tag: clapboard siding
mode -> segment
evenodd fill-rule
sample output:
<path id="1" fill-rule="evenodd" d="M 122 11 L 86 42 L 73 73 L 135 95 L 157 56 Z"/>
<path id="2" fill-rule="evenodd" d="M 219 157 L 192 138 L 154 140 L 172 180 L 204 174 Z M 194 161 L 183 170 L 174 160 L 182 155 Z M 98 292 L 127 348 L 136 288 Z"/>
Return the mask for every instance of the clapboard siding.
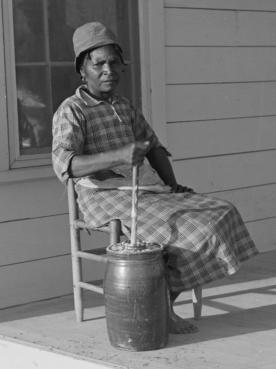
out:
<path id="1" fill-rule="evenodd" d="M 55 216 L 44 218 L 38 218 L 4 223 L 0 223 L 0 235 L 1 233 L 0 250 L 1 257 L 0 262 L 0 267 L 14 263 L 20 263 L 28 261 L 70 254 L 70 235 L 68 215 Z M 81 232 L 82 246 L 83 249 L 91 249 L 108 245 L 109 240 L 108 235 L 102 232 L 91 232 L 90 237 L 86 231 Z"/>
<path id="2" fill-rule="evenodd" d="M 219 0 L 203 0 L 205 1 L 199 0 L 165 0 L 164 3 L 166 7 L 176 7 L 183 8 L 187 7 L 194 8 L 214 9 L 247 10 L 272 11 L 276 11 L 276 5 L 275 0 L 229 0 L 225 1 Z"/>
<path id="3" fill-rule="evenodd" d="M 72 284 L 71 259 L 69 255 L 65 255 L 60 257 L 45 259 L 2 267 L 0 269 L 0 308 L 8 306 L 16 305 L 72 293 Z M 84 279 L 88 281 L 97 280 L 103 278 L 104 269 L 104 265 L 99 263 L 96 264 L 91 262 L 84 265 Z"/>
<path id="4" fill-rule="evenodd" d="M 179 122 L 167 125 L 167 141 L 174 159 L 181 159 L 197 157 L 221 155 L 235 153 L 269 150 L 276 148 L 276 116 L 271 117 L 246 118 L 242 119 L 230 119 L 210 121 L 196 121 L 183 123 Z"/>
<path id="5" fill-rule="evenodd" d="M 165 16 L 166 103 L 167 113 L 167 138 L 168 148 L 173 157 L 173 165 L 179 182 L 192 187 L 199 192 L 208 193 L 227 200 L 236 205 L 247 223 L 250 232 L 260 250 L 267 251 L 276 247 L 276 232 L 275 228 L 276 216 L 276 152 L 275 148 L 276 126 L 276 69 L 274 61 L 276 53 L 276 2 L 271 0 L 263 1 L 235 0 L 223 1 L 213 0 L 195 1 L 166 0 L 164 12 Z"/>
<path id="6" fill-rule="evenodd" d="M 217 119 L 228 118 L 251 117 L 265 116 L 272 115 L 276 115 L 276 82 L 268 82 L 264 83 L 246 83 L 189 85 L 171 85 L 167 86 L 167 118 L 168 122 Z"/>
<path id="7" fill-rule="evenodd" d="M 0 217 L 0 222 L 18 219 L 32 218 L 46 216 L 68 212 L 67 205 L 67 195 L 64 186 L 58 182 L 58 180 L 54 178 L 49 179 L 17 182 L 4 184 L 0 184 L 0 202 L 1 206 Z"/>
<path id="8" fill-rule="evenodd" d="M 166 83 L 171 84 L 225 82 L 276 81 L 276 67 L 275 63 L 276 57 L 276 48 L 268 47 L 195 47 L 190 46 L 186 47 L 166 47 Z"/>
<path id="9" fill-rule="evenodd" d="M 165 8 L 165 27 L 166 31 L 165 38 L 166 46 L 254 46 L 276 46 L 276 12 L 246 12 L 197 9 L 181 9 Z"/>
<path id="10" fill-rule="evenodd" d="M 19 221 L 4 223 L 0 223 L 0 232 L 1 236 L 0 249 L 1 258 L 0 261 L 0 267 L 4 265 L 37 259 L 51 257 L 62 254 L 69 253 L 70 251 L 68 216 L 51 216 L 53 217 L 41 218 L 37 218 L 29 220 Z"/>
<path id="11" fill-rule="evenodd" d="M 273 219 L 266 219 L 266 220 L 247 223 L 247 227 L 249 231 L 249 232 L 256 244 L 259 250 L 262 252 L 268 251 L 276 249 L 276 218 L 271 218 Z"/>
<path id="12" fill-rule="evenodd" d="M 72 279 L 70 275 L 70 265 L 71 261 L 69 256 L 64 256 L 66 257 L 55 258 L 12 265 L 0 268 L 0 294 L 2 298 L 0 300 L 0 308 L 24 303 L 65 294 L 72 292 Z"/>
<path id="13" fill-rule="evenodd" d="M 229 201 L 235 205 L 239 210 L 245 222 L 253 222 L 257 220 L 263 220 L 276 217 L 275 211 L 276 197 L 276 184 L 247 188 L 237 189 L 229 191 L 219 192 L 214 193 L 211 195 Z"/>
<path id="14" fill-rule="evenodd" d="M 197 158 L 190 160 L 184 160 L 174 161 L 173 164 L 178 181 L 181 183 L 194 188 L 200 192 L 215 192 L 244 187 L 252 187 L 272 183 L 276 183 L 276 151 L 236 154 L 224 156 Z"/>

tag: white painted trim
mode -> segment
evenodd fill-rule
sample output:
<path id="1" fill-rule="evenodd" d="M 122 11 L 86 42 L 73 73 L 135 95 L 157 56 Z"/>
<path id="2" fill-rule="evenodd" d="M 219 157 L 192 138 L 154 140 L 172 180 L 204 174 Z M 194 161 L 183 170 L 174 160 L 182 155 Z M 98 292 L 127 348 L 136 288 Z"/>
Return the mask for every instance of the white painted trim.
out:
<path id="1" fill-rule="evenodd" d="M 140 73 L 141 93 L 142 107 L 143 113 L 148 122 L 151 123 L 151 97 L 150 93 L 151 89 L 151 85 L 150 80 L 151 80 L 150 73 L 150 62 L 149 31 L 149 25 L 148 12 L 149 10 L 148 1 L 138 0 L 139 24 L 139 29 L 140 51 Z"/>
<path id="2" fill-rule="evenodd" d="M 235 10 L 256 11 L 276 11 L 276 5 L 275 0 L 227 0 L 229 1 L 213 0 L 165 0 L 165 6 L 169 8 L 170 7 L 174 7 L 198 9 L 203 8 L 203 9 L 226 10 L 231 10 L 231 11 Z"/>
<path id="3" fill-rule="evenodd" d="M 55 177 L 54 171 L 53 170 L 51 166 L 38 166 L 40 167 L 35 167 L 21 168 L 10 170 L 8 170 L 0 172 L 0 186 L 1 184 L 2 183 L 6 183 L 17 182 L 48 178 Z"/>
<path id="4" fill-rule="evenodd" d="M 146 3 L 140 0 L 139 5 L 140 38 L 141 72 L 142 98 L 143 109 L 147 118 L 163 144 L 167 147 L 166 120 L 166 105 L 165 72 L 165 53 L 164 30 L 164 0 L 150 0 Z"/>
<path id="5" fill-rule="evenodd" d="M 127 369 L 121 366 L 107 363 L 80 357 L 66 353 L 55 351 L 49 346 L 48 348 L 30 344 L 18 340 L 2 337 L 0 335 L 0 347 L 1 369 L 52 369 L 57 368 L 76 369 Z"/>
<path id="6" fill-rule="evenodd" d="M 5 67 L 4 48 L 4 44 L 3 21 L 3 11 L 2 2 L 1 0 L 0 9 L 0 88 L 1 92 L 0 97 L 0 118 L 1 116 L 0 123 L 0 170 L 7 170 L 9 167 L 9 158 L 8 137 L 8 133 L 7 112 L 6 108 L 7 100 L 6 86 L 5 75 Z"/>
<path id="7" fill-rule="evenodd" d="M 10 168 L 13 164 L 19 156 L 19 141 L 18 122 L 17 99 L 16 79 L 15 66 L 14 36 L 13 21 L 13 5 L 11 1 L 3 0 L 3 15 L 4 37 L 5 57 L 5 61 L 6 69 L 5 67 L 6 83 L 7 99 L 8 121 L 9 143 L 9 148 Z"/>

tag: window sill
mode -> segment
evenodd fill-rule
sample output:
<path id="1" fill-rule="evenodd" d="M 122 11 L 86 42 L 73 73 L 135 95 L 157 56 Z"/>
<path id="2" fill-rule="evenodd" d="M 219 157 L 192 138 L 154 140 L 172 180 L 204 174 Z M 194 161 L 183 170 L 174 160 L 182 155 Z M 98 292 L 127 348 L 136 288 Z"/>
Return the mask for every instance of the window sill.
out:
<path id="1" fill-rule="evenodd" d="M 3 184 L 11 182 L 17 182 L 33 180 L 45 179 L 53 177 L 56 177 L 54 172 L 51 166 L 41 166 L 41 167 L 10 169 L 12 170 L 2 171 L 0 173 L 0 184 Z"/>

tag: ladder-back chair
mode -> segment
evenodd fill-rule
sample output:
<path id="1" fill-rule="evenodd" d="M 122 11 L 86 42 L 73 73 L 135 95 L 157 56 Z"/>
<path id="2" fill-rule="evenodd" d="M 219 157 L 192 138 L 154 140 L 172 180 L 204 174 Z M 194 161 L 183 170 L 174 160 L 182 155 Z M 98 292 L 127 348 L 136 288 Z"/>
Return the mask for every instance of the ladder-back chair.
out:
<path id="1" fill-rule="evenodd" d="M 72 263 L 73 290 L 74 298 L 74 305 L 77 323 L 83 321 L 84 311 L 82 290 L 86 289 L 103 295 L 103 288 L 90 282 L 83 281 L 82 272 L 82 259 L 99 262 L 105 264 L 107 260 L 106 257 L 106 248 L 107 246 L 95 249 L 83 251 L 81 247 L 80 230 L 98 230 L 110 233 L 109 234 L 109 242 L 112 244 L 120 242 L 122 234 L 121 225 L 121 221 L 117 219 L 111 221 L 108 227 L 99 229 L 95 229 L 86 224 L 84 220 L 80 218 L 79 210 L 77 202 L 73 179 L 69 178 L 67 186 L 69 215 L 71 251 Z M 194 319 L 199 319 L 201 315 L 202 305 L 202 289 L 200 286 L 192 289 L 192 296 L 194 315 Z"/>

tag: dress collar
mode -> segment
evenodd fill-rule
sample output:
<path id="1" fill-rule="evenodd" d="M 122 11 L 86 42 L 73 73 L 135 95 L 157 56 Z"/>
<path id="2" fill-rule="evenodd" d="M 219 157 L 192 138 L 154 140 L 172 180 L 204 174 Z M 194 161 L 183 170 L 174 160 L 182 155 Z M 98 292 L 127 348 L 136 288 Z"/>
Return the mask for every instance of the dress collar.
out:
<path id="1" fill-rule="evenodd" d="M 119 101 L 119 97 L 117 94 L 113 94 L 108 101 L 106 100 L 97 99 L 96 97 L 91 96 L 91 94 L 89 94 L 87 87 L 84 85 L 82 85 L 78 87 L 76 91 L 76 96 L 82 100 L 87 106 L 92 106 L 92 107 L 103 103 L 114 104 L 114 103 Z"/>

